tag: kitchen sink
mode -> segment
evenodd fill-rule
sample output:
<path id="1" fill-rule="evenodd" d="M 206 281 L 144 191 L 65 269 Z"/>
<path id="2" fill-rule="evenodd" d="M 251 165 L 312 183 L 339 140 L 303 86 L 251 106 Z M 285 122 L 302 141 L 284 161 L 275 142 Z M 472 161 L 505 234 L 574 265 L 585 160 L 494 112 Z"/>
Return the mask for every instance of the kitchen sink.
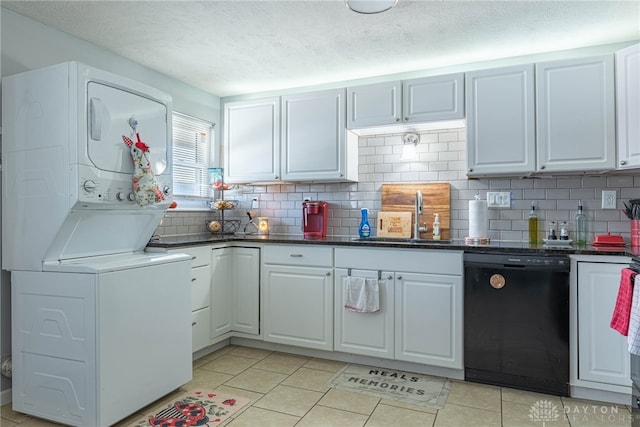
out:
<path id="1" fill-rule="evenodd" d="M 382 243 L 390 243 L 421 244 L 447 244 L 451 243 L 451 240 L 447 240 L 441 239 L 442 240 L 424 239 L 402 238 L 371 237 L 369 238 L 354 238 L 353 241 L 359 242 Z"/>

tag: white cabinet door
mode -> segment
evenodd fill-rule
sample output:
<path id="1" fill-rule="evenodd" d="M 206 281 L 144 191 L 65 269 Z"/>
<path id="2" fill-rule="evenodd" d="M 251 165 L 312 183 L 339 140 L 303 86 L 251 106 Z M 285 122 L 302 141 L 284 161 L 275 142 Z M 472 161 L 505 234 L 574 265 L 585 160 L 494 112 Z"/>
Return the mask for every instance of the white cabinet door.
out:
<path id="1" fill-rule="evenodd" d="M 618 169 L 625 169 L 640 168 L 640 48 L 640 44 L 636 44 L 616 52 L 616 89 L 617 111 L 617 136 L 618 158 Z"/>
<path id="2" fill-rule="evenodd" d="M 630 358 L 627 346 L 626 338 L 610 327 L 610 323 L 618 292 L 621 271 L 625 264 L 618 264 L 578 262 L 578 300 L 577 304 L 578 316 L 578 379 L 616 385 L 630 386 Z"/>
<path id="3" fill-rule="evenodd" d="M 265 264 L 263 268 L 262 308 L 263 306 L 264 337 L 265 341 L 331 351 L 333 350 L 333 285 L 331 267 L 308 267 Z"/>
<path id="4" fill-rule="evenodd" d="M 336 269 L 334 283 L 335 306 L 334 311 L 335 328 L 334 347 L 335 351 L 392 359 L 394 358 L 394 295 L 393 288 L 394 280 L 393 273 L 387 272 L 380 273 L 383 280 L 379 281 L 380 291 L 380 311 L 372 313 L 363 313 L 350 311 L 345 308 L 346 294 L 346 288 L 344 281 L 348 274 L 348 269 Z M 378 278 L 378 272 L 369 270 L 352 270 L 351 274 L 356 277 Z"/>
<path id="5" fill-rule="evenodd" d="M 576 172 L 613 169 L 616 161 L 615 146 L 615 114 L 614 69 L 613 54 L 595 57 L 540 63 L 536 64 L 537 132 L 537 167 L 540 172 Z"/>
<path id="6" fill-rule="evenodd" d="M 345 114 L 345 88 L 282 96 L 282 180 L 291 180 L 330 181 L 341 180 L 345 178 L 347 164 Z"/>
<path id="7" fill-rule="evenodd" d="M 215 338 L 232 330 L 233 308 L 231 304 L 232 298 L 232 289 L 234 285 L 233 272 L 233 247 L 213 249 L 211 259 L 211 279 L 210 283 L 211 289 L 211 337 Z"/>
<path id="8" fill-rule="evenodd" d="M 212 338 L 218 337 L 228 332 L 240 332 L 255 335 L 259 334 L 259 248 L 231 247 L 213 249 L 211 267 L 211 287 L 212 291 L 211 302 L 211 328 Z"/>
<path id="9" fill-rule="evenodd" d="M 461 276 L 454 276 L 397 272 L 395 279 L 395 359 L 449 368 L 463 369 L 462 346 L 462 303 L 463 293 Z"/>
<path id="10" fill-rule="evenodd" d="M 225 165 L 225 181 L 229 183 L 264 182 L 280 180 L 280 100 L 278 96 L 259 100 L 233 102 L 224 104 L 224 135 Z"/>
<path id="11" fill-rule="evenodd" d="M 464 73 L 421 78 L 403 81 L 403 118 L 405 122 L 422 122 L 460 119 L 464 118 Z"/>
<path id="12" fill-rule="evenodd" d="M 390 125 L 398 123 L 402 121 L 401 103 L 402 95 L 402 81 L 385 82 L 351 87 L 347 88 L 347 127 L 350 129 L 360 128 L 370 126 Z"/>
<path id="13" fill-rule="evenodd" d="M 259 258 L 260 250 L 257 248 L 233 247 L 234 279 L 231 292 L 232 296 L 232 302 L 230 305 L 233 309 L 232 323 L 231 330 L 254 335 L 259 335 Z"/>
<path id="14" fill-rule="evenodd" d="M 465 73 L 466 110 L 467 120 L 467 176 L 511 174 L 526 175 L 535 171 L 535 110 L 534 87 L 534 64 L 516 66 Z"/>

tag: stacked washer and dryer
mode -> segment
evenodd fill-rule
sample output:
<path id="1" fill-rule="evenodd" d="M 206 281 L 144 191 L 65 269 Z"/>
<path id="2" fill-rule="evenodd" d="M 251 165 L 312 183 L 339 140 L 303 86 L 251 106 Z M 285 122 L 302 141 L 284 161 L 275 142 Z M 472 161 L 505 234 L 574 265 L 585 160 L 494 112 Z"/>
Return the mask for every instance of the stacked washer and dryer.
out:
<path id="1" fill-rule="evenodd" d="M 168 95 L 135 81 L 74 62 L 70 62 L 2 78 L 3 165 L 2 170 L 2 267 L 12 273 L 12 348 L 13 370 L 12 398 L 13 410 L 69 425 L 106 426 L 116 422 L 191 380 L 190 258 L 183 254 L 172 255 L 144 253 L 145 247 L 172 200 L 171 124 L 172 102 Z M 163 202 L 139 207 L 131 191 L 134 166 L 129 147 L 123 143 L 123 136 L 133 136 L 138 132 L 149 147 L 152 170 L 166 196 Z"/>

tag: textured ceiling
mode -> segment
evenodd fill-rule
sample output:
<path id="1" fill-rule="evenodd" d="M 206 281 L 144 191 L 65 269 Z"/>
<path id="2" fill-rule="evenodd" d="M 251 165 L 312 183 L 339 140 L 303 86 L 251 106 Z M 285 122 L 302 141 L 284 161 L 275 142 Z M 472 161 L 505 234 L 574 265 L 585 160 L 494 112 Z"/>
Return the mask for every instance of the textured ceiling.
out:
<path id="1" fill-rule="evenodd" d="M 61 30 L 218 96 L 225 96 L 326 83 L 520 55 L 640 39 L 640 1 L 417 1 L 399 0 L 397 6 L 383 14 L 361 15 L 348 10 L 342 0 L 254 1 L 2 1 L 1 6 Z"/>

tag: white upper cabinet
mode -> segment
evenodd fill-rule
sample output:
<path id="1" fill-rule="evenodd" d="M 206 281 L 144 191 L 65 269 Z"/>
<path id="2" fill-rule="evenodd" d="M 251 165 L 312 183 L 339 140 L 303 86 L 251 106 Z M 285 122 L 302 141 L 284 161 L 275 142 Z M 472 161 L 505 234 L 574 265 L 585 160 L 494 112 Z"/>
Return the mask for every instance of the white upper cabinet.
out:
<path id="1" fill-rule="evenodd" d="M 287 181 L 296 182 L 328 182 L 357 181 L 358 142 L 357 135 L 347 132 L 345 124 L 346 111 L 345 88 L 319 91 L 255 100 L 224 103 L 224 141 L 226 182 L 232 183 L 275 182 Z"/>
<path id="2" fill-rule="evenodd" d="M 394 81 L 351 87 L 347 89 L 347 127 L 351 129 L 374 126 L 390 125 L 404 122 L 409 123 L 428 122 L 460 119 L 464 118 L 464 73 L 421 78 L 402 81 Z"/>
<path id="3" fill-rule="evenodd" d="M 465 76 L 467 128 L 467 176 L 511 174 L 529 174 L 535 171 L 535 110 L 534 87 L 534 64 L 532 64 L 469 72 Z"/>
<path id="4" fill-rule="evenodd" d="M 347 141 L 345 121 L 346 111 L 345 88 L 282 96 L 282 155 L 281 159 L 282 181 L 330 181 L 357 180 L 357 138 L 354 146 L 353 140 Z M 347 142 L 351 143 L 349 148 Z"/>
<path id="5" fill-rule="evenodd" d="M 225 181 L 231 183 L 277 181 L 280 177 L 280 97 L 272 97 L 267 99 L 226 103 L 224 107 L 224 139 L 225 161 Z"/>
<path id="6" fill-rule="evenodd" d="M 536 63 L 537 170 L 544 172 L 569 172 L 602 171 L 616 168 L 615 130 L 614 55 L 604 55 L 595 57 Z"/>
<path id="7" fill-rule="evenodd" d="M 625 169 L 640 168 L 640 50 L 640 44 L 636 44 L 616 52 L 616 89 L 617 111 L 617 137 L 618 159 L 618 169 Z"/>
<path id="8" fill-rule="evenodd" d="M 358 128 L 371 126 L 388 125 L 394 124 L 402 121 L 401 101 L 402 101 L 402 81 L 392 81 L 347 88 L 347 109 L 348 113 L 347 122 L 347 128 Z"/>
<path id="9" fill-rule="evenodd" d="M 464 118 L 464 73 L 446 75 L 408 80 L 403 82 L 403 118 L 405 122 L 421 122 L 460 119 Z"/>

